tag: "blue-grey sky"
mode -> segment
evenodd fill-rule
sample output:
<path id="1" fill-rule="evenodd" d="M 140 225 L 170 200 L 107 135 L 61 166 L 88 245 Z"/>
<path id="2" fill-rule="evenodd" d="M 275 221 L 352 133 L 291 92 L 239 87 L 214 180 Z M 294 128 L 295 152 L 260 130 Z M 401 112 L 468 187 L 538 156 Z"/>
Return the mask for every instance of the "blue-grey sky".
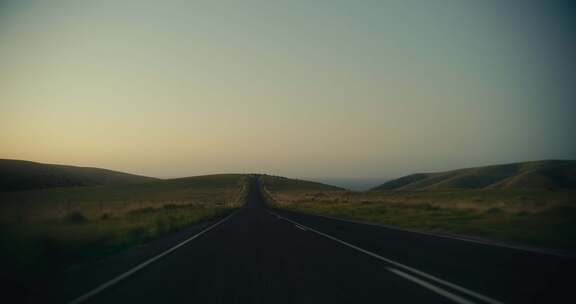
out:
<path id="1" fill-rule="evenodd" d="M 166 177 L 228 172 L 261 172 L 298 177 L 393 177 L 408 173 L 529 160 L 576 158 L 575 94 L 576 83 L 574 10 L 567 1 L 465 1 L 461 0 L 267 1 L 102 0 L 98 1 L 66 0 L 0 1 L 0 157 L 110 168 L 148 175 Z"/>

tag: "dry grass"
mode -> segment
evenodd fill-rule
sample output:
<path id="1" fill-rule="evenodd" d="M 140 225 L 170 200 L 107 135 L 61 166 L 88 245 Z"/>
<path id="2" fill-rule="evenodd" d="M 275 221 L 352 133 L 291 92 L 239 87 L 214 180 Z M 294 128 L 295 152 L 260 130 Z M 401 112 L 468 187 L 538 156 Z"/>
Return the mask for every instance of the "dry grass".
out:
<path id="1" fill-rule="evenodd" d="M 268 191 L 269 195 L 279 207 L 307 212 L 381 223 L 416 229 L 465 234 L 489 238 L 512 241 L 546 247 L 569 249 L 576 249 L 576 191 L 518 190 L 470 190 L 448 191 L 392 191 L 370 192 L 335 191 L 291 191 Z"/>
<path id="2" fill-rule="evenodd" d="M 58 188 L 29 191 L 9 192 L 0 193 L 0 223 L 27 223 L 34 224 L 61 219 L 73 212 L 81 212 L 87 219 L 94 220 L 104 217 L 121 218 L 135 210 L 148 209 L 155 209 L 159 210 L 169 205 L 178 206 L 227 206 L 231 207 L 238 204 L 237 198 L 242 189 L 243 177 L 239 175 L 221 175 L 150 182 L 138 184 L 106 186 Z M 218 179 L 218 183 L 211 184 L 210 180 Z"/>
<path id="3" fill-rule="evenodd" d="M 6 274 L 39 272 L 56 267 L 64 268 L 151 240 L 169 232 L 178 230 L 197 222 L 222 216 L 241 206 L 247 191 L 245 175 L 220 175 L 193 178 L 158 181 L 128 185 L 48 189 L 31 191 L 7 192 L 0 194 L 0 261 L 14 261 L 8 265 L 3 265 Z"/>

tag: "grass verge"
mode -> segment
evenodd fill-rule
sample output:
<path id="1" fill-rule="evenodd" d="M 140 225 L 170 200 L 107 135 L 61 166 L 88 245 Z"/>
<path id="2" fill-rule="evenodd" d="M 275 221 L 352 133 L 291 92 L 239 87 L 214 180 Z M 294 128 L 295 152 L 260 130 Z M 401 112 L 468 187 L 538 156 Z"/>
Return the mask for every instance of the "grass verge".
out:
<path id="1" fill-rule="evenodd" d="M 124 186 L 105 186 L 50 189 L 7 193 L 0 193 L 0 261 L 2 270 L 1 280 L 18 286 L 35 285 L 45 285 L 41 280 L 57 280 L 68 268 L 93 261 L 115 252 L 141 244 L 196 223 L 225 216 L 242 205 L 247 191 L 246 177 L 242 175 L 220 175 L 149 182 Z"/>
<path id="2" fill-rule="evenodd" d="M 408 192 L 391 191 L 369 192 L 334 191 L 293 191 L 269 191 L 268 195 L 275 206 L 302 212 L 377 223 L 425 231 L 459 234 L 512 242 L 540 247 L 567 250 L 576 250 L 576 191 L 557 191 L 499 190 Z"/>

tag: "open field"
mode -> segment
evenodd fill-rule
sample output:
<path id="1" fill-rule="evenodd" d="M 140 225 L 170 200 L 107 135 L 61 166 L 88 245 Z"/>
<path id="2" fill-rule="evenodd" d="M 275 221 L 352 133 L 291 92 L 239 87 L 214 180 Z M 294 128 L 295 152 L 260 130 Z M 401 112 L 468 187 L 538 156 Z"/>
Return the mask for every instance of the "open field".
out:
<path id="1" fill-rule="evenodd" d="M 0 192 L 0 223 L 35 223 L 64 218 L 67 214 L 78 211 L 91 220 L 106 217 L 120 217 L 137 209 L 154 208 L 160 208 L 166 205 L 219 205 L 223 206 L 233 204 L 238 191 L 240 180 L 244 176 L 232 174 L 228 175 L 214 175 L 174 179 L 134 184 L 85 187 L 71 187 L 12 192 Z"/>
<path id="2" fill-rule="evenodd" d="M 242 204 L 246 189 L 245 175 L 212 175 L 196 177 L 166 180 L 126 185 L 113 185 L 89 187 L 74 187 L 0 193 L 0 250 L 4 261 L 10 261 L 7 266 L 14 269 L 6 273 L 34 271 L 40 272 L 45 268 L 65 268 L 77 263 L 96 258 L 147 241 L 197 222 L 225 215 Z"/>
<path id="3" fill-rule="evenodd" d="M 461 234 L 491 239 L 502 240 L 543 247 L 576 250 L 576 191 L 518 190 L 462 190 L 440 191 L 378 191 L 358 192 L 331 190 L 331 191 L 275 187 L 266 189 L 276 206 L 304 212 L 378 223 L 419 230 Z"/>

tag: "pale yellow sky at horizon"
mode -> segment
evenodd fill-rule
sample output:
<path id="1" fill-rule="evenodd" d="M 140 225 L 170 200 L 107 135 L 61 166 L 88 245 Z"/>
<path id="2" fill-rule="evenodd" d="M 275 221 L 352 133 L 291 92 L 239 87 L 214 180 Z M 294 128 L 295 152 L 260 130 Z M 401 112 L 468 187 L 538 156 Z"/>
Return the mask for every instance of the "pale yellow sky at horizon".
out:
<path id="1" fill-rule="evenodd" d="M 258 172 L 297 177 L 391 177 L 414 172 L 454 169 L 462 167 L 531 160 L 576 158 L 574 111 L 573 67 L 573 34 L 560 24 L 572 20 L 561 14 L 560 6 L 528 5 L 512 10 L 498 3 L 475 4 L 449 0 L 433 3 L 418 1 L 381 1 L 355 5 L 348 1 L 256 1 L 216 3 L 209 1 L 60 1 L 4 4 L 0 27 L 0 158 L 22 159 L 43 162 L 108 168 L 151 176 L 170 177 L 233 172 Z"/>

